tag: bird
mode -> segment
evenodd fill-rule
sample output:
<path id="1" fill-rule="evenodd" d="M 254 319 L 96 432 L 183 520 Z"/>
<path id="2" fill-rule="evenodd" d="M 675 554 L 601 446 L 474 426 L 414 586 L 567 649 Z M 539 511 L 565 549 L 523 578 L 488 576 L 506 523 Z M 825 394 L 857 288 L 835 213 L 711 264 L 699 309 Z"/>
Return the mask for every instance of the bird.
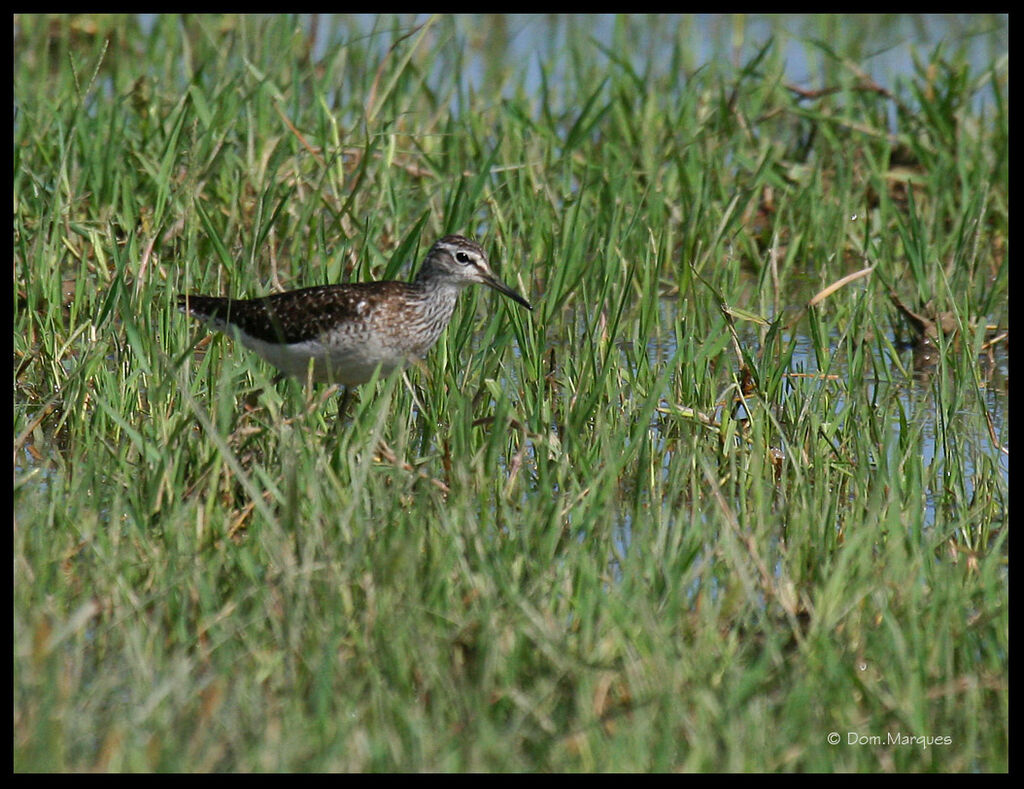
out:
<path id="1" fill-rule="evenodd" d="M 451 319 L 459 292 L 473 284 L 483 284 L 532 311 L 532 304 L 493 273 L 483 246 L 461 235 L 446 235 L 431 245 L 413 282 L 371 281 L 310 287 L 249 299 L 183 294 L 177 295 L 177 309 L 224 333 L 236 335 L 243 345 L 253 351 L 285 375 L 304 381 L 309 374 L 314 382 L 339 384 L 344 387 L 344 404 L 349 400 L 349 389 L 368 381 L 378 369 L 383 377 L 411 360 L 422 359 L 437 341 Z"/>

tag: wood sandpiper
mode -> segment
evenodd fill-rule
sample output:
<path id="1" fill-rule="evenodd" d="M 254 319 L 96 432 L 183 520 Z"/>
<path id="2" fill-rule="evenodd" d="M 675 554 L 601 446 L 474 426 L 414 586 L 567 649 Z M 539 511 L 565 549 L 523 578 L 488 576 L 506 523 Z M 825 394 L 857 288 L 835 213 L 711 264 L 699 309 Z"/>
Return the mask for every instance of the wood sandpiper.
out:
<path id="1" fill-rule="evenodd" d="M 382 377 L 411 359 L 424 357 L 450 321 L 459 291 L 473 284 L 484 284 L 531 310 L 529 302 L 493 274 L 481 245 L 460 235 L 448 235 L 434 243 L 413 282 L 379 281 L 310 287 L 247 300 L 195 295 L 179 295 L 176 300 L 180 311 L 206 321 L 214 330 L 234 334 L 249 348 L 283 373 L 304 380 L 312 367 L 312 381 L 343 384 L 347 401 L 349 388 L 368 381 L 379 367 Z"/>

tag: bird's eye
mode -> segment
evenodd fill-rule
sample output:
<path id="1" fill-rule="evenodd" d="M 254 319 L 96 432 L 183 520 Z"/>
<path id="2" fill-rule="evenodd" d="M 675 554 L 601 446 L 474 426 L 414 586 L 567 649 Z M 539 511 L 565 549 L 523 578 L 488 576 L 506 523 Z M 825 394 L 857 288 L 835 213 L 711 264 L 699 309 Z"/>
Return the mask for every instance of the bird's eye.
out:
<path id="1" fill-rule="evenodd" d="M 463 252 L 457 252 L 455 256 L 458 263 L 465 264 L 469 264 L 471 261 L 470 257 L 467 253 Z"/>

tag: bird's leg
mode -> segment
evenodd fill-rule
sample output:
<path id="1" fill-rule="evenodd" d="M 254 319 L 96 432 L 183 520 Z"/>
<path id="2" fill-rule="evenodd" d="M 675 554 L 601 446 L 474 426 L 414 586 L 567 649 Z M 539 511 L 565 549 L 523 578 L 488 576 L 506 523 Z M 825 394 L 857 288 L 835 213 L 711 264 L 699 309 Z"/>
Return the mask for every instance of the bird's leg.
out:
<path id="1" fill-rule="evenodd" d="M 342 422 L 345 418 L 347 410 L 352 399 L 352 392 L 349 386 L 344 386 L 339 397 L 338 422 Z"/>

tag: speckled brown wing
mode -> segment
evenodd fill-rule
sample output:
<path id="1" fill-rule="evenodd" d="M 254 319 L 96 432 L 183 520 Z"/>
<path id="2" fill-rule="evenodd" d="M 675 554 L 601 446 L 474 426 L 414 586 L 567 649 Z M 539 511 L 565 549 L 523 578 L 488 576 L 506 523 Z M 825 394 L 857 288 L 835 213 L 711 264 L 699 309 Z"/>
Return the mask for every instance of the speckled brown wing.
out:
<path id="1" fill-rule="evenodd" d="M 261 341 L 279 343 L 296 343 L 320 337 L 326 332 L 346 323 L 365 320 L 378 309 L 379 302 L 386 300 L 392 291 L 404 287 L 403 283 L 383 282 L 318 286 L 252 299 L 232 299 L 194 295 L 178 295 L 178 308 L 196 317 L 209 321 L 222 331 L 230 325 Z"/>

